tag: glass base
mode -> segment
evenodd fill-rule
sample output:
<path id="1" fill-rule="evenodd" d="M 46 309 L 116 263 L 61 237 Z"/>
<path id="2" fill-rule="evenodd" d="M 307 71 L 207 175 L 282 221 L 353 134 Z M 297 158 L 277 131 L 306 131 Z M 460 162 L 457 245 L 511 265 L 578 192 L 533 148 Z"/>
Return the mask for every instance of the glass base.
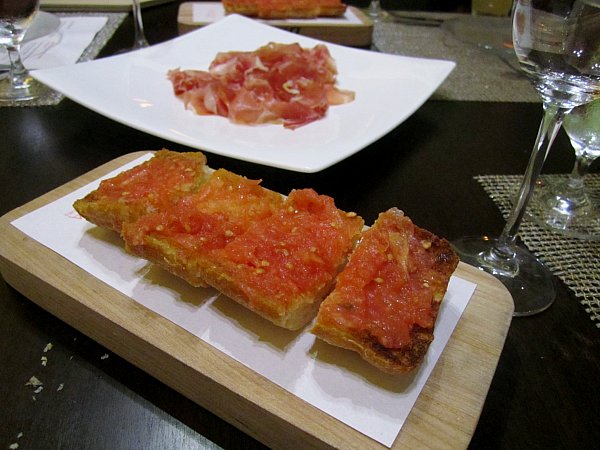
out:
<path id="1" fill-rule="evenodd" d="M 378 1 L 376 5 L 371 4 L 366 11 L 367 16 L 374 22 L 388 22 L 392 21 L 392 19 L 388 12 L 381 8 L 381 7 Z"/>
<path id="2" fill-rule="evenodd" d="M 147 42 L 143 41 L 136 41 L 132 47 L 124 48 L 116 51 L 113 55 L 119 55 L 129 53 L 138 50 L 146 48 L 147 48 L 151 45 Z"/>
<path id="3" fill-rule="evenodd" d="M 465 237 L 452 242 L 452 246 L 462 261 L 491 274 L 501 281 L 512 295 L 514 303 L 514 311 L 513 316 L 529 316 L 542 312 L 551 306 L 554 301 L 556 293 L 552 274 L 544 264 L 525 248 L 515 247 L 511 249 L 515 255 L 513 259 L 507 260 L 498 257 L 490 251 L 496 243 L 495 239 L 485 237 Z"/>
<path id="4" fill-rule="evenodd" d="M 36 80 L 29 76 L 23 86 L 18 87 L 14 87 L 11 82 L 9 76 L 0 79 L 0 103 L 14 103 L 32 100 L 39 97 L 47 92 L 47 88 Z"/>
<path id="5" fill-rule="evenodd" d="M 566 182 L 538 182 L 526 213 L 537 225 L 566 236 L 586 240 L 600 240 L 600 211 L 584 190 L 574 190 L 569 187 Z"/>

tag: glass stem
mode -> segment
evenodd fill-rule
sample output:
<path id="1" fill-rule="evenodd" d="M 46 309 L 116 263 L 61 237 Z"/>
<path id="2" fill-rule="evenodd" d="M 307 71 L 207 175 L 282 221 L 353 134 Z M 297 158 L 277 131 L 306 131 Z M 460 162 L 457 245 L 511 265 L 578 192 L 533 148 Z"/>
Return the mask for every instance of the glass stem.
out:
<path id="1" fill-rule="evenodd" d="M 586 153 L 581 152 L 577 152 L 575 163 L 567 181 L 563 184 L 561 190 L 556 193 L 555 197 L 559 202 L 560 208 L 566 214 L 571 214 L 573 217 L 578 216 L 583 216 L 587 214 L 592 206 L 590 199 L 585 189 L 584 182 L 584 177 L 588 172 L 595 158 L 587 157 Z"/>
<path id="2" fill-rule="evenodd" d="M 140 0 L 133 0 L 132 5 L 133 10 L 134 28 L 134 48 L 144 48 L 150 46 L 145 36 L 143 23 L 141 9 Z"/>
<path id="3" fill-rule="evenodd" d="M 518 270 L 518 264 L 515 258 L 514 246 L 519 228 L 531 197 L 537 180 L 541 172 L 545 160 L 553 142 L 562 124 L 565 114 L 570 110 L 553 104 L 545 104 L 543 117 L 524 177 L 514 204 L 505 226 L 489 258 L 493 259 L 496 264 L 500 263 L 503 271 L 509 274 L 515 274 Z"/>
<path id="4" fill-rule="evenodd" d="M 15 89 L 19 89 L 28 87 L 28 73 L 21 60 L 19 45 L 17 43 L 12 45 L 7 45 L 6 48 L 7 49 L 10 63 L 10 77 L 12 85 Z"/>
<path id="5" fill-rule="evenodd" d="M 372 18 L 379 18 L 379 17 L 381 10 L 380 1 L 378 0 L 372 0 L 369 5 L 368 11 L 368 15 Z"/>
<path id="6" fill-rule="evenodd" d="M 583 189 L 583 180 L 585 176 L 588 172 L 591 165 L 595 158 L 588 158 L 583 154 L 577 154 L 574 166 L 572 171 L 569 177 L 568 184 L 569 188 L 577 190 Z"/>

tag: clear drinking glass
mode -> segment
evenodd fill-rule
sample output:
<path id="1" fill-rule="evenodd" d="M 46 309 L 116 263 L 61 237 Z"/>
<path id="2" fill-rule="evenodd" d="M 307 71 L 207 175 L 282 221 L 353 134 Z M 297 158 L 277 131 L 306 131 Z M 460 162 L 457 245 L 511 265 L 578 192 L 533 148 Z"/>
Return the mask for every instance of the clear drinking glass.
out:
<path id="1" fill-rule="evenodd" d="M 600 96 L 600 0 L 516 0 L 514 4 L 513 21 L 513 43 L 520 65 L 542 98 L 544 114 L 520 189 L 501 235 L 497 239 L 486 236 L 459 239 L 453 243 L 462 260 L 492 274 L 502 281 L 513 296 L 516 316 L 532 315 L 548 308 L 554 302 L 555 292 L 552 275 L 543 263 L 525 248 L 517 244 L 517 234 L 538 177 L 549 150 L 566 114 L 573 108 L 590 102 Z"/>
<path id="2" fill-rule="evenodd" d="M 0 79 L 0 103 L 10 103 L 31 100 L 42 94 L 46 88 L 31 77 L 21 61 L 20 46 L 26 31 L 33 19 L 39 8 L 39 0 L 0 0 L 0 46 L 6 48 L 10 63 L 10 70 L 8 76 Z"/>
<path id="3" fill-rule="evenodd" d="M 567 236 L 587 240 L 600 240 L 600 211 L 591 198 L 585 187 L 584 181 L 592 163 L 600 156 L 600 99 L 573 109 L 564 119 L 563 127 L 570 139 L 575 152 L 576 160 L 568 179 L 554 182 L 546 180 L 542 183 L 538 183 L 532 198 L 528 214 L 538 225 Z"/>
<path id="4" fill-rule="evenodd" d="M 140 0 L 132 0 L 132 7 L 134 22 L 134 28 L 135 32 L 133 50 L 143 48 L 150 46 L 145 36 L 144 27 L 142 17 L 141 9 Z"/>
<path id="5" fill-rule="evenodd" d="M 371 0 L 371 1 L 367 10 L 367 15 L 372 19 L 375 21 L 381 20 L 384 12 L 381 6 L 380 0 Z"/>
<path id="6" fill-rule="evenodd" d="M 127 52 L 144 48 L 149 47 L 149 44 L 145 36 L 143 21 L 142 16 L 140 0 L 132 0 L 132 9 L 134 25 L 134 42 L 132 47 L 120 50 L 117 52 L 118 54 L 127 53 Z"/>

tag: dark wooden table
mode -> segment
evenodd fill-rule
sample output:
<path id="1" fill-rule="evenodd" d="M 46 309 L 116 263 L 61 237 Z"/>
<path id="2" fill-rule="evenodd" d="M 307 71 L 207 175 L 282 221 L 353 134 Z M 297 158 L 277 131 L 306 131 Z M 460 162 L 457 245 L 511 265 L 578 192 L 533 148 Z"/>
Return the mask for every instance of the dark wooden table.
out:
<path id="1" fill-rule="evenodd" d="M 17 442 L 20 449 L 139 449 L 262 448 L 261 444 L 172 390 L 33 304 L 0 279 L 0 449 Z M 400 126 L 371 146 L 331 168 L 315 174 L 294 173 L 208 154 L 209 164 L 265 181 L 264 186 L 286 193 L 292 188 L 311 187 L 334 198 L 342 209 L 357 211 L 370 224 L 379 212 L 392 206 L 401 207 L 416 223 L 450 239 L 481 233 L 498 234 L 504 224 L 499 211 L 472 176 L 480 174 L 522 174 L 541 118 L 541 105 L 521 103 L 485 103 L 429 101 Z M 571 292 L 557 280 L 558 295 L 554 305 L 544 313 L 528 318 L 514 318 L 477 428 L 471 443 L 471 448 L 597 448 L 600 437 L 600 332 Z M 184 151 L 189 149 L 118 124 L 66 99 L 57 106 L 33 108 L 0 108 L 0 215 L 116 157 L 137 150 L 168 148 Z M 149 8 L 144 13 L 148 38 L 154 43 L 176 36 L 177 3 Z M 573 163 L 573 151 L 561 132 L 543 172 L 566 173 Z M 101 57 L 130 44 L 132 34 L 130 17 L 102 52 Z M 65 386 L 61 393 L 46 391 L 32 398 L 32 389 L 24 385 L 35 374 L 48 384 Z M 54 344 L 51 351 L 43 353 L 48 342 Z M 46 366 L 41 365 L 42 356 L 48 357 Z"/>

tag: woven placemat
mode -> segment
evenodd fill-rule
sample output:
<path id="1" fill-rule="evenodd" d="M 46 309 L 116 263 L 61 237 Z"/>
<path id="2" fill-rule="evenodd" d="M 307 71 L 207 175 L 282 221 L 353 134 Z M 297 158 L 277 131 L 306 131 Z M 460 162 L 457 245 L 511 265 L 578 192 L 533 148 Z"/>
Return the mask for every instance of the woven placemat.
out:
<path id="1" fill-rule="evenodd" d="M 102 16 L 108 18 L 106 25 L 96 34 L 93 40 L 81 55 L 77 62 L 84 62 L 92 60 L 96 57 L 112 36 L 127 16 L 126 13 L 81 12 L 71 13 L 53 13 L 59 17 L 96 16 Z M 29 101 L 7 102 L 0 104 L 0 107 L 14 107 L 37 106 L 50 106 L 57 105 L 65 97 L 61 93 L 48 89 L 44 95 Z"/>
<path id="2" fill-rule="evenodd" d="M 512 50 L 495 48 L 491 50 L 487 50 L 474 44 L 465 42 L 457 38 L 452 30 L 456 20 L 479 20 L 475 17 L 456 14 L 419 12 L 417 18 L 430 19 L 438 22 L 416 21 L 401 20 L 392 17 L 384 21 L 375 23 L 373 34 L 373 46 L 376 50 L 387 53 L 416 57 L 451 60 L 456 62 L 456 67 L 432 96 L 432 99 L 458 101 L 523 102 L 541 102 L 540 98 L 528 80 L 518 67 L 518 62 Z"/>
<path id="3" fill-rule="evenodd" d="M 600 241 L 591 241 L 565 237 L 549 230 L 543 229 L 525 216 L 519 231 L 519 236 L 528 249 L 541 259 L 555 275 L 563 281 L 575 294 L 597 327 L 600 328 Z M 509 215 L 514 196 L 522 179 L 522 175 L 484 175 L 474 177 L 483 187 L 487 194 L 493 199 L 506 219 Z M 600 174 L 588 174 L 585 179 L 587 188 L 592 198 L 600 199 Z M 557 179 L 565 179 L 567 175 L 543 174 L 539 180 L 551 182 Z"/>

